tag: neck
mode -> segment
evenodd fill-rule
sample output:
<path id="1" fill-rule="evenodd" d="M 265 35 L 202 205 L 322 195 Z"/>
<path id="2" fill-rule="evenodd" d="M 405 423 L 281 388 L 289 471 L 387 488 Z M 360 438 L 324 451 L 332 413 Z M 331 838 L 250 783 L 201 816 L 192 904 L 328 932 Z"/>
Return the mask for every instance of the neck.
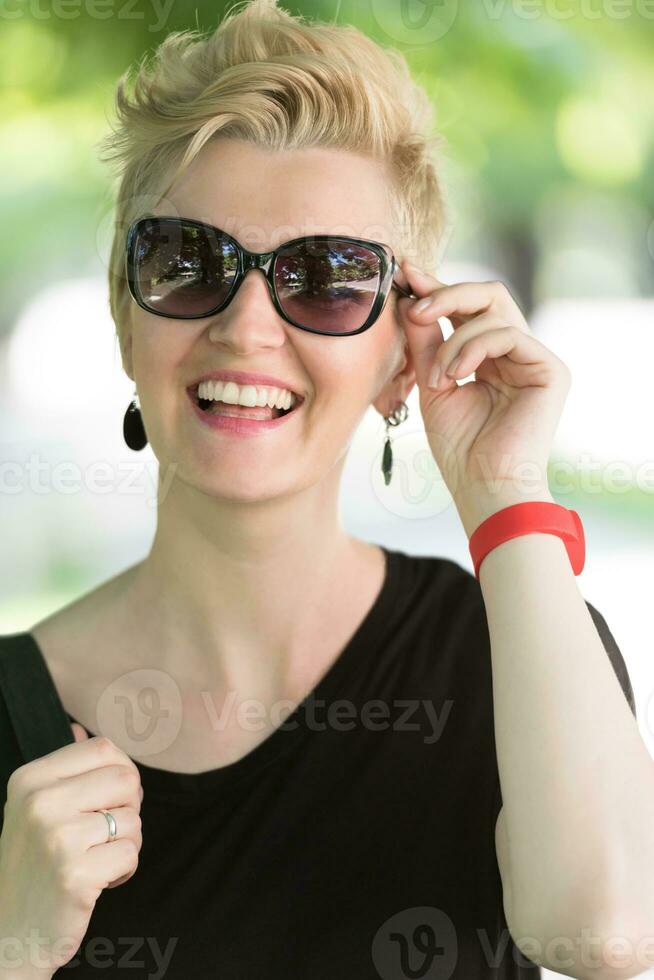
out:
<path id="1" fill-rule="evenodd" d="M 302 676 L 311 672 L 310 660 L 320 659 L 320 647 L 339 637 L 335 616 L 353 605 L 357 591 L 365 588 L 366 575 L 381 564 L 375 547 L 349 537 L 338 524 L 338 472 L 332 472 L 322 483 L 288 496 L 278 494 L 267 500 L 232 500 L 203 493 L 180 480 L 173 480 L 158 510 L 156 531 L 150 554 L 134 568 L 129 584 L 129 603 L 138 635 L 146 636 L 146 649 L 156 650 L 156 665 L 186 685 L 209 683 L 266 697 L 296 684 L 303 688 Z"/>

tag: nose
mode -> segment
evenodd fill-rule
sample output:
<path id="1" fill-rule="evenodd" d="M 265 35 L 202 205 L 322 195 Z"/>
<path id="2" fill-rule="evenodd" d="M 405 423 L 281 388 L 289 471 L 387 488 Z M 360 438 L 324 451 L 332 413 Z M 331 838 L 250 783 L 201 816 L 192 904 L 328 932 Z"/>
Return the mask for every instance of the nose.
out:
<path id="1" fill-rule="evenodd" d="M 271 293 L 271 288 L 262 269 L 253 268 L 247 271 L 227 306 L 213 317 L 209 330 L 209 337 L 212 341 L 247 350 L 254 350 L 260 347 L 282 346 L 286 336 L 284 322 L 275 309 Z"/>

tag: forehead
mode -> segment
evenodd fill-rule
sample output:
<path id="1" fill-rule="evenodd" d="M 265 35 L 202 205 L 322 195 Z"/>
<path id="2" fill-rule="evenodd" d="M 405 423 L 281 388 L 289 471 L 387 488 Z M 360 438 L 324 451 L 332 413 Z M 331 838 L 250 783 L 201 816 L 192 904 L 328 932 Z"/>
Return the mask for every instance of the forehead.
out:
<path id="1" fill-rule="evenodd" d="M 226 231 L 253 251 L 269 250 L 292 238 L 307 234 L 342 234 L 390 243 L 393 237 L 388 178 L 379 162 L 355 153 L 329 147 L 315 147 L 299 150 L 272 151 L 253 146 L 245 141 L 221 138 L 209 141 L 177 180 L 154 210 L 155 214 L 173 214 L 206 222 Z"/>

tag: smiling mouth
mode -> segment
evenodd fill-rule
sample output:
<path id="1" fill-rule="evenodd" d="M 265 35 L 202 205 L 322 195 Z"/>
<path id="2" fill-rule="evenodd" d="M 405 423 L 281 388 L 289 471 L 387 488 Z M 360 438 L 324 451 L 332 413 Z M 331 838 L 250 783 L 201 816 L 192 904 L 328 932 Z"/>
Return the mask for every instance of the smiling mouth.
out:
<path id="1" fill-rule="evenodd" d="M 300 398 L 288 409 L 253 406 L 246 406 L 224 402 L 219 400 L 198 398 L 198 384 L 188 390 L 192 398 L 201 410 L 207 414 L 233 417 L 256 420 L 273 420 L 289 414 L 301 406 L 304 400 Z"/>

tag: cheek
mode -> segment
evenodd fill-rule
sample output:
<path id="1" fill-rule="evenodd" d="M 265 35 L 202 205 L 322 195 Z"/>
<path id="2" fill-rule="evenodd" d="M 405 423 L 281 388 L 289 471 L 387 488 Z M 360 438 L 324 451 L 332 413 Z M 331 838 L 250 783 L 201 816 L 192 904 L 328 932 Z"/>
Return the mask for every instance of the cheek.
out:
<path id="1" fill-rule="evenodd" d="M 404 348 L 405 334 L 394 303 L 390 298 L 380 316 L 370 328 L 361 337 L 353 339 L 360 341 L 359 358 L 362 375 L 370 378 L 370 388 L 374 387 L 380 379 L 384 380 L 391 367 L 396 363 Z"/>
<path id="2" fill-rule="evenodd" d="M 365 403 L 380 368 L 380 360 L 384 359 L 383 348 L 379 337 L 373 337 L 373 328 L 361 335 L 349 338 L 333 339 L 326 339 L 321 358 L 313 360 L 311 365 L 305 360 L 305 368 L 310 375 L 318 397 L 322 392 L 338 398 L 341 405 L 345 396 L 354 405 Z"/>
<path id="3" fill-rule="evenodd" d="M 187 356 L 193 341 L 194 334 L 187 326 L 165 318 L 150 317 L 146 313 L 143 319 L 135 324 L 132 343 L 133 347 L 133 360 L 136 379 L 146 385 L 161 380 L 173 380 L 179 366 Z"/>

